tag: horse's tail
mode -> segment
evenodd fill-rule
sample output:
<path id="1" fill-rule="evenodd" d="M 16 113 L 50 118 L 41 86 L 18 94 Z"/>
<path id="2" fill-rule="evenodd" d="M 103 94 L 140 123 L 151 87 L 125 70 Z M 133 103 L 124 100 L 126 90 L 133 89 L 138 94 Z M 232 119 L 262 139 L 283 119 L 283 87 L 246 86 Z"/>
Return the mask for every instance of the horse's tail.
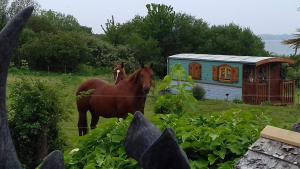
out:
<path id="1" fill-rule="evenodd" d="M 76 97 L 77 109 L 79 113 L 78 127 L 79 135 L 80 136 L 87 134 L 88 130 L 87 119 L 87 112 L 90 108 L 89 102 L 91 94 L 92 94 L 95 89 L 91 88 L 95 86 L 91 85 L 91 81 L 88 81 L 80 86 L 77 91 L 76 93 Z"/>

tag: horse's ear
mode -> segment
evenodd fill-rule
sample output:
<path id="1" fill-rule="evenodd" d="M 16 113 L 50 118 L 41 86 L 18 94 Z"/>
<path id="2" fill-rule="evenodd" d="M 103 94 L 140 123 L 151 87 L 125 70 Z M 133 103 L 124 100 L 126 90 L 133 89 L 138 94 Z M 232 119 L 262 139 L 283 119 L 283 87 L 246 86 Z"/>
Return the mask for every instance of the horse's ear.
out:
<path id="1" fill-rule="evenodd" d="M 140 71 L 137 71 L 133 76 L 132 81 L 133 79 L 134 83 L 138 83 L 139 77 L 140 75 Z"/>
<path id="2" fill-rule="evenodd" d="M 121 62 L 121 68 L 124 68 L 124 62 Z"/>

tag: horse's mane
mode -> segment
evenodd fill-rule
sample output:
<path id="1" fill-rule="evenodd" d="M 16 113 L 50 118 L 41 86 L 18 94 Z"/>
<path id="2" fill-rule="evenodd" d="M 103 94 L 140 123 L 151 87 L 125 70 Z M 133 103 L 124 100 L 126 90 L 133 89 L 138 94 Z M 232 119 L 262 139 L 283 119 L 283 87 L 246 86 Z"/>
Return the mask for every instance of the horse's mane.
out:
<path id="1" fill-rule="evenodd" d="M 130 75 L 129 74 L 128 81 L 128 82 L 132 82 L 136 81 L 136 79 L 142 69 L 142 68 L 139 69 L 135 71 L 135 72 Z"/>

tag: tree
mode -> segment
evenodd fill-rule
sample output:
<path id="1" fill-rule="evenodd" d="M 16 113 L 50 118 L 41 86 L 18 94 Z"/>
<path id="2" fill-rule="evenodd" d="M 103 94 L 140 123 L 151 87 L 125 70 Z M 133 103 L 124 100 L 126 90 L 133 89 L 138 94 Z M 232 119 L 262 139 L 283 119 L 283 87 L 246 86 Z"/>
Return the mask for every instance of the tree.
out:
<path id="1" fill-rule="evenodd" d="M 8 11 L 8 17 L 11 18 L 13 17 L 23 9 L 26 7 L 31 6 L 35 7 L 34 8 L 34 14 L 37 14 L 39 12 L 40 8 L 40 4 L 34 0 L 15 0 L 11 2 L 10 7 L 9 6 L 7 13 Z"/>
<path id="2" fill-rule="evenodd" d="M 0 3 L 0 30 L 4 27 L 7 21 L 7 10 L 8 0 L 1 0 Z"/>
<path id="3" fill-rule="evenodd" d="M 91 56 L 90 49 L 88 48 L 86 39 L 79 34 L 74 32 L 59 32 L 55 34 L 43 32 L 37 36 L 21 46 L 18 50 L 22 57 L 27 60 L 30 68 L 32 69 L 39 70 L 64 72 L 68 71 L 75 71 L 80 63 L 87 62 Z"/>
<path id="4" fill-rule="evenodd" d="M 209 32 L 208 33 L 208 37 L 207 41 L 204 45 L 204 47 L 202 51 L 203 53 L 216 54 L 230 55 L 251 56 L 264 56 L 269 54 L 264 50 L 264 44 L 258 36 L 254 35 L 250 29 L 246 28 L 242 28 L 234 24 L 230 24 L 228 25 L 212 26 Z"/>
<path id="5" fill-rule="evenodd" d="M 102 30 L 103 30 L 106 35 L 107 36 L 105 36 L 107 40 L 115 46 L 118 46 L 116 45 L 121 44 L 120 42 L 121 32 L 119 31 L 120 25 L 119 23 L 115 23 L 115 21 L 113 15 L 110 21 L 108 18 L 106 25 L 105 23 L 105 28 L 101 25 Z"/>
<path id="6" fill-rule="evenodd" d="M 283 44 L 290 45 L 295 51 L 294 56 L 296 56 L 297 52 L 297 50 L 300 46 L 300 29 L 297 29 L 297 33 L 298 31 L 299 33 L 294 34 L 295 38 L 282 41 Z"/>
<path id="7" fill-rule="evenodd" d="M 160 49 L 158 46 L 158 41 L 154 39 L 151 38 L 147 40 L 143 39 L 139 34 L 132 34 L 132 35 L 128 41 L 129 46 L 134 52 L 135 59 L 136 59 L 138 63 L 149 62 L 155 60 L 158 62 L 159 62 L 162 60 L 158 57 L 162 54 L 160 54 Z M 154 59 L 155 58 L 157 59 Z"/>
<path id="8" fill-rule="evenodd" d="M 174 27 L 175 16 L 176 16 L 175 12 L 171 6 L 169 6 L 161 4 L 157 4 L 151 3 L 153 4 L 148 4 L 146 5 L 148 12 L 148 13 L 144 20 L 145 28 L 145 32 L 146 38 L 150 38 L 151 37 L 161 42 L 165 36 L 169 34 L 173 31 Z"/>
<path id="9" fill-rule="evenodd" d="M 136 16 L 130 21 L 123 24 L 115 23 L 113 18 L 107 22 L 105 32 L 104 39 L 116 46 L 119 45 L 127 45 L 133 50 L 135 58 L 138 62 L 145 61 L 155 62 L 154 67 L 157 74 L 162 77 L 167 73 L 166 71 L 167 57 L 179 53 L 203 53 L 216 54 L 239 55 L 262 56 L 269 55 L 264 49 L 264 44 L 260 38 L 254 34 L 250 29 L 240 27 L 234 24 L 215 26 L 209 26 L 205 21 L 183 13 L 176 13 L 171 6 L 160 4 L 148 4 L 146 5 L 148 12 L 146 16 Z"/>
<path id="10" fill-rule="evenodd" d="M 78 23 L 77 19 L 71 15 L 65 15 L 65 14 L 49 10 L 47 11 L 41 11 L 39 15 L 33 16 L 30 20 L 28 24 L 28 27 L 32 29 L 35 32 L 42 32 L 55 33 L 59 31 L 72 32 L 79 32 L 83 33 L 92 34 L 91 29 L 91 28 L 86 27 L 82 26 Z"/>

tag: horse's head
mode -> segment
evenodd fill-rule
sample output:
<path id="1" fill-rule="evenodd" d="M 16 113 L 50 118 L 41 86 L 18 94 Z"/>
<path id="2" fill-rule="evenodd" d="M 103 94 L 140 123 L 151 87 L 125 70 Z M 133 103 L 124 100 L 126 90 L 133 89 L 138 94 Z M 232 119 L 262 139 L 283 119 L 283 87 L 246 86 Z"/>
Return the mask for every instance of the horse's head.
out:
<path id="1" fill-rule="evenodd" d="M 135 80 L 138 85 L 141 86 L 144 93 L 144 94 L 148 94 L 152 85 L 153 75 L 154 74 L 152 68 L 152 64 L 148 66 L 144 66 L 142 63 L 141 67 L 136 76 L 136 79 Z"/>
<path id="2" fill-rule="evenodd" d="M 118 64 L 114 66 L 113 72 L 115 83 L 116 84 L 117 84 L 122 80 L 126 78 L 126 73 L 124 68 L 124 64 L 123 62 L 120 64 Z"/>

